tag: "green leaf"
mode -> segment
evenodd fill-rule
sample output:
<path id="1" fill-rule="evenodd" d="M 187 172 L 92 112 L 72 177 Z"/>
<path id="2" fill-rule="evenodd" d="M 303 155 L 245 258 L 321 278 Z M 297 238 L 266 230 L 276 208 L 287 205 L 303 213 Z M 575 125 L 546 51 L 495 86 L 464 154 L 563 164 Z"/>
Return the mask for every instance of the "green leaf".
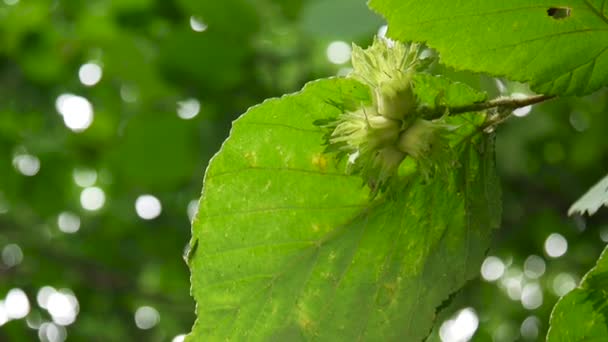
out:
<path id="1" fill-rule="evenodd" d="M 575 289 L 560 299 L 553 309 L 550 320 L 550 327 L 547 338 L 547 342 L 560 341 L 605 341 L 608 334 L 608 246 L 598 260 L 597 265 L 586 274 L 579 287 Z"/>
<path id="2" fill-rule="evenodd" d="M 440 0 L 417 1 L 413 0 L 371 0 L 369 6 L 388 19 L 389 36 L 400 40 L 425 42 L 441 54 L 442 63 L 455 68 L 488 73 L 509 78 L 516 81 L 529 82 L 536 92 L 548 94 L 588 94 L 608 84 L 608 5 L 602 0 L 531 1 L 527 0 L 446 1 Z M 570 11 L 555 10 L 557 5 Z M 557 14 L 562 13 L 562 19 Z"/>
<path id="3" fill-rule="evenodd" d="M 455 147 L 461 160 L 451 175 L 426 182 L 417 174 L 411 175 L 390 191 L 372 200 L 358 175 L 345 175 L 344 166 L 323 153 L 323 132 L 312 122 L 340 115 L 340 107 L 353 102 L 367 103 L 371 100 L 367 88 L 352 79 L 328 79 L 310 83 L 299 93 L 267 101 L 251 109 L 234 123 L 230 136 L 207 170 L 199 212 L 193 224 L 193 249 L 188 255 L 192 276 L 192 293 L 197 302 L 197 321 L 189 337 L 190 341 L 240 340 L 261 341 L 348 341 L 353 340 L 412 341 L 423 340 L 432 327 L 437 307 L 468 280 L 477 276 L 492 230 L 500 221 L 500 191 L 494 168 L 493 138 L 474 133 L 483 116 L 478 114 L 453 118 L 462 125 L 462 142 Z"/>
<path id="4" fill-rule="evenodd" d="M 571 214 L 577 213 L 582 215 L 586 212 L 590 215 L 594 214 L 598 211 L 600 207 L 604 205 L 608 205 L 608 175 L 607 175 L 591 188 L 579 199 L 569 208 L 568 215 L 573 215 Z"/>

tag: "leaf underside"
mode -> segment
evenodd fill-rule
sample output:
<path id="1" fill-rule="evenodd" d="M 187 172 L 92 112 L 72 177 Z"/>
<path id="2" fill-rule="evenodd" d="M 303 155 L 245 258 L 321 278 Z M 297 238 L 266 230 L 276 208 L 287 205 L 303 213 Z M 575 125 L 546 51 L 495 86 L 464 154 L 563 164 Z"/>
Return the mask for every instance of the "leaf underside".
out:
<path id="1" fill-rule="evenodd" d="M 577 213 L 582 215 L 588 212 L 588 215 L 592 215 L 596 213 L 602 206 L 608 205 L 608 175 L 607 175 L 591 188 L 579 199 L 569 208 L 568 214 L 571 215 Z"/>
<path id="2" fill-rule="evenodd" d="M 564 1 L 544 0 L 474 0 L 455 0 L 451 1 L 437 0 L 420 1 L 414 0 L 370 0 L 370 7 L 385 17 L 388 23 L 390 37 L 404 41 L 414 41 L 425 42 L 440 53 L 442 63 L 455 68 L 504 76 L 515 81 L 528 82 L 537 93 L 565 95 L 582 95 L 590 93 L 608 84 L 608 0 L 568 0 Z"/>
<path id="3" fill-rule="evenodd" d="M 550 327 L 547 337 L 547 342 L 576 341 L 605 341 L 608 333 L 608 249 L 607 247 L 600 257 L 595 267 L 586 274 L 579 287 L 573 290 L 558 301 L 551 314 Z"/>
<path id="4" fill-rule="evenodd" d="M 422 340 L 432 328 L 436 308 L 452 293 L 477 274 L 493 229 L 500 221 L 500 191 L 494 168 L 493 138 L 476 132 L 475 115 L 461 117 L 462 141 L 456 148 L 460 157 L 459 164 L 447 179 L 436 178 L 428 182 L 415 175 L 404 181 L 395 190 L 371 200 L 359 176 L 344 174 L 344 166 L 323 153 L 323 132 L 312 122 L 339 115 L 341 104 L 370 102 L 367 88 L 350 79 L 328 79 L 310 83 L 299 93 L 267 101 L 251 109 L 234 123 L 230 136 L 207 170 L 199 211 L 193 225 L 193 241 L 198 241 L 198 247 L 190 257 L 193 295 L 197 302 L 197 320 L 188 341 L 309 341 L 345 341 L 360 340 L 413 341 Z"/>

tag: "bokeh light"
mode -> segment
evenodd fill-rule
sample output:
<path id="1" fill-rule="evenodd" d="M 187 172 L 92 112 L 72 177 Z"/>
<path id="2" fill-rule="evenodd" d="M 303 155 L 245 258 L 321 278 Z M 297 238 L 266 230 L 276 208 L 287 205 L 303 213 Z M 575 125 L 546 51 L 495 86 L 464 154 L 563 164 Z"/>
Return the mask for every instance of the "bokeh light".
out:
<path id="1" fill-rule="evenodd" d="M 500 282 L 500 286 L 506 293 L 509 298 L 514 301 L 519 301 L 521 297 L 521 294 L 523 286 L 523 274 L 521 270 L 518 266 L 512 265 L 505 271 L 505 275 L 501 278 Z"/>
<path id="2" fill-rule="evenodd" d="M 35 176 L 39 171 L 41 166 L 40 160 L 36 156 L 29 154 L 16 154 L 13 159 L 13 165 L 18 172 L 25 176 Z"/>
<path id="3" fill-rule="evenodd" d="M 2 250 L 2 260 L 4 264 L 8 267 L 13 267 L 18 265 L 22 262 L 23 258 L 23 253 L 19 245 L 15 244 L 7 244 Z"/>
<path id="4" fill-rule="evenodd" d="M 96 211 L 100 209 L 104 206 L 105 202 L 105 193 L 101 188 L 97 187 L 89 187 L 82 190 L 80 197 L 81 206 L 86 210 L 92 211 Z"/>
<path id="5" fill-rule="evenodd" d="M 518 117 L 522 117 L 526 116 L 530 113 L 532 109 L 532 105 L 514 109 L 512 114 Z M 530 96 L 530 94 L 518 93 L 513 93 L 512 92 L 511 97 L 517 99 L 522 99 L 526 98 Z"/>
<path id="6" fill-rule="evenodd" d="M 183 101 L 179 101 L 178 104 L 177 113 L 179 117 L 186 120 L 191 119 L 197 116 L 200 110 L 200 102 L 196 99 L 190 98 Z"/>
<path id="7" fill-rule="evenodd" d="M 57 224 L 60 230 L 65 233 L 76 233 L 80 228 L 81 220 L 80 222 L 80 217 L 73 213 L 69 212 L 63 212 L 58 215 Z"/>
<path id="8" fill-rule="evenodd" d="M 481 274 L 484 279 L 485 280 L 490 282 L 498 280 L 503 275 L 505 270 L 505 266 L 502 260 L 495 256 L 488 256 L 484 261 L 481 267 Z"/>
<path id="9" fill-rule="evenodd" d="M 498 327 L 494 329 L 492 336 L 492 342 L 511 342 L 516 341 L 519 337 L 519 331 L 518 326 L 509 321 L 501 323 Z"/>
<path id="10" fill-rule="evenodd" d="M 474 309 L 470 308 L 466 308 L 459 311 L 454 317 L 443 322 L 440 328 L 439 333 L 442 342 L 462 342 L 467 341 L 473 337 L 479 325 L 479 319 Z"/>
<path id="11" fill-rule="evenodd" d="M 9 291 L 5 298 L 4 303 L 5 308 L 8 319 L 20 319 L 26 317 L 30 310 L 30 304 L 28 299 L 24 291 L 18 288 L 14 288 Z"/>
<path id="12" fill-rule="evenodd" d="M 562 256 L 567 252 L 568 246 L 567 239 L 566 241 L 565 237 L 558 233 L 552 233 L 546 238 L 544 246 L 545 252 L 549 257 L 554 258 L 558 258 Z"/>
<path id="13" fill-rule="evenodd" d="M 75 132 L 81 132 L 87 129 L 92 124 L 94 116 L 92 104 L 84 97 L 67 93 L 59 96 L 56 100 L 55 105 L 58 112 L 62 115 L 64 123 L 69 129 Z"/>
<path id="14" fill-rule="evenodd" d="M 199 204 L 199 200 L 197 199 L 193 199 L 188 203 L 187 210 L 187 214 L 190 221 L 191 222 L 192 222 L 198 211 Z"/>
<path id="15" fill-rule="evenodd" d="M 39 307 L 46 309 L 47 309 L 48 302 L 51 294 L 55 293 L 56 292 L 55 288 L 54 288 L 50 286 L 44 286 L 38 290 L 36 298 Z"/>
<path id="16" fill-rule="evenodd" d="M 137 327 L 144 330 L 152 328 L 157 325 L 160 320 L 160 316 L 157 310 L 150 306 L 142 306 L 137 309 L 135 313 L 135 322 Z"/>
<path id="17" fill-rule="evenodd" d="M 136 87 L 127 85 L 123 85 L 120 89 L 120 95 L 123 101 L 127 103 L 133 103 L 137 102 L 139 95 L 139 93 Z"/>
<path id="18" fill-rule="evenodd" d="M 38 334 L 40 341 L 45 342 L 62 342 L 66 340 L 67 336 L 67 331 L 63 326 L 59 325 L 49 322 L 45 322 L 40 325 L 38 330 Z"/>
<path id="19" fill-rule="evenodd" d="M 8 213 L 9 209 L 9 205 L 8 201 L 4 198 L 4 196 L 1 191 L 0 194 L 0 215 Z"/>
<path id="20" fill-rule="evenodd" d="M 329 44 L 326 51 L 327 57 L 330 62 L 334 64 L 342 64 L 346 63 L 350 60 L 351 56 L 351 46 L 343 41 L 334 41 Z"/>
<path id="21" fill-rule="evenodd" d="M 570 273 L 562 272 L 557 275 L 554 279 L 552 285 L 552 289 L 555 294 L 560 297 L 565 295 L 569 292 L 573 290 L 577 286 L 577 282 L 574 277 Z"/>
<path id="22" fill-rule="evenodd" d="M 26 323 L 28 327 L 32 329 L 37 330 L 39 329 L 42 323 L 44 323 L 41 313 L 37 310 L 32 310 L 28 315 L 26 318 Z"/>
<path id="23" fill-rule="evenodd" d="M 75 320 L 79 310 L 79 305 L 76 297 L 69 290 L 63 289 L 62 290 L 51 292 L 48 296 L 46 304 L 46 308 L 56 324 L 65 326 L 72 324 Z"/>
<path id="24" fill-rule="evenodd" d="M 539 284 L 535 282 L 529 283 L 524 286 L 522 290 L 521 297 L 521 302 L 524 308 L 529 310 L 533 310 L 538 308 L 542 305 L 543 301 L 543 293 L 541 288 Z"/>
<path id="25" fill-rule="evenodd" d="M 536 341 L 539 335 L 540 325 L 540 321 L 538 317 L 534 316 L 528 316 L 522 323 L 520 329 L 520 333 L 522 337 L 526 340 Z"/>
<path id="26" fill-rule="evenodd" d="M 151 220 L 159 216 L 162 210 L 162 206 L 160 200 L 152 195 L 146 194 L 138 197 L 135 202 L 135 207 L 137 215 L 141 218 L 145 220 Z"/>
<path id="27" fill-rule="evenodd" d="M 189 20 L 190 26 L 193 31 L 198 32 L 202 32 L 206 31 L 208 27 L 206 23 L 200 18 L 195 16 L 191 16 Z"/>
<path id="28" fill-rule="evenodd" d="M 599 233 L 600 235 L 600 239 L 604 242 L 608 243 L 608 226 L 606 226 L 601 228 Z"/>
<path id="29" fill-rule="evenodd" d="M 182 334 L 175 336 L 172 340 L 171 342 L 184 342 L 185 340 L 186 335 L 185 334 Z"/>
<path id="30" fill-rule="evenodd" d="M 5 302 L 2 300 L 0 300 L 0 326 L 1 326 L 8 322 L 9 320 L 8 314 L 6 309 Z"/>
<path id="31" fill-rule="evenodd" d="M 583 132 L 589 129 L 591 122 L 591 120 L 587 113 L 575 110 L 571 114 L 570 112 L 569 121 L 572 127 L 578 132 Z"/>
<path id="32" fill-rule="evenodd" d="M 97 180 L 97 172 L 92 169 L 81 168 L 77 168 L 73 170 L 73 174 L 74 182 L 79 186 L 83 188 L 93 186 Z"/>
<path id="33" fill-rule="evenodd" d="M 388 30 L 388 26 L 387 25 L 383 25 L 378 29 L 377 34 L 377 36 L 381 38 L 386 38 L 386 35 Z"/>
<path id="34" fill-rule="evenodd" d="M 535 279 L 540 278 L 544 274 L 546 269 L 546 265 L 544 259 L 536 255 L 531 255 L 524 261 L 524 272 L 525 276 L 531 279 Z"/>
<path id="35" fill-rule="evenodd" d="M 82 65 L 79 69 L 78 76 L 79 74 L 79 79 L 82 84 L 86 86 L 92 86 L 96 84 L 101 80 L 103 71 L 102 72 L 102 67 L 98 64 L 94 62 L 90 62 Z"/>

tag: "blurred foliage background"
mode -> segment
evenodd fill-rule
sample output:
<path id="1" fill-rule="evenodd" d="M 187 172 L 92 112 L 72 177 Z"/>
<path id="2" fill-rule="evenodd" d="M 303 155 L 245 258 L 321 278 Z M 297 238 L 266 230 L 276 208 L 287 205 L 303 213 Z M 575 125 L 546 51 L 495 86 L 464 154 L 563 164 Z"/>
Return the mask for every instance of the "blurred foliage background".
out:
<path id="1" fill-rule="evenodd" d="M 1 0 L 0 5 L 0 327 L 0 341 L 180 341 L 194 323 L 194 303 L 189 294 L 189 272 L 182 258 L 190 233 L 190 219 L 195 213 L 206 163 L 229 133 L 230 123 L 253 104 L 300 89 L 309 79 L 348 74 L 351 41 L 366 47 L 375 35 L 384 33 L 383 20 L 367 9 L 364 0 L 234 0 L 212 1 L 105 0 L 85 1 L 57 0 Z M 542 340 L 551 309 L 558 297 L 571 289 L 594 263 L 608 237 L 608 216 L 603 210 L 591 219 L 566 217 L 567 207 L 606 172 L 608 144 L 605 134 L 608 93 L 605 89 L 587 97 L 560 99 L 524 110 L 499 129 L 497 157 L 504 190 L 504 222 L 480 272 L 482 276 L 457 294 L 447 305 L 430 340 L 463 341 L 471 338 L 482 341 Z M 435 66 L 433 70 L 497 96 L 528 93 L 524 85 Z"/>

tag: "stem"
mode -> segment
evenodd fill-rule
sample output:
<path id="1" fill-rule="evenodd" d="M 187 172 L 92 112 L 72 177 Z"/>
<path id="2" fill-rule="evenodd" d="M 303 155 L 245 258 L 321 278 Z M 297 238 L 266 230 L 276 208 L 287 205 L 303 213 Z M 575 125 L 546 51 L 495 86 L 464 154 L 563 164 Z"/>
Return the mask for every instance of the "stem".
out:
<path id="1" fill-rule="evenodd" d="M 476 103 L 469 105 L 448 108 L 450 114 L 458 114 L 462 113 L 479 111 L 497 107 L 502 107 L 506 109 L 515 109 L 539 103 L 555 98 L 555 95 L 536 95 L 525 98 L 521 98 L 501 97 L 485 102 Z"/>

